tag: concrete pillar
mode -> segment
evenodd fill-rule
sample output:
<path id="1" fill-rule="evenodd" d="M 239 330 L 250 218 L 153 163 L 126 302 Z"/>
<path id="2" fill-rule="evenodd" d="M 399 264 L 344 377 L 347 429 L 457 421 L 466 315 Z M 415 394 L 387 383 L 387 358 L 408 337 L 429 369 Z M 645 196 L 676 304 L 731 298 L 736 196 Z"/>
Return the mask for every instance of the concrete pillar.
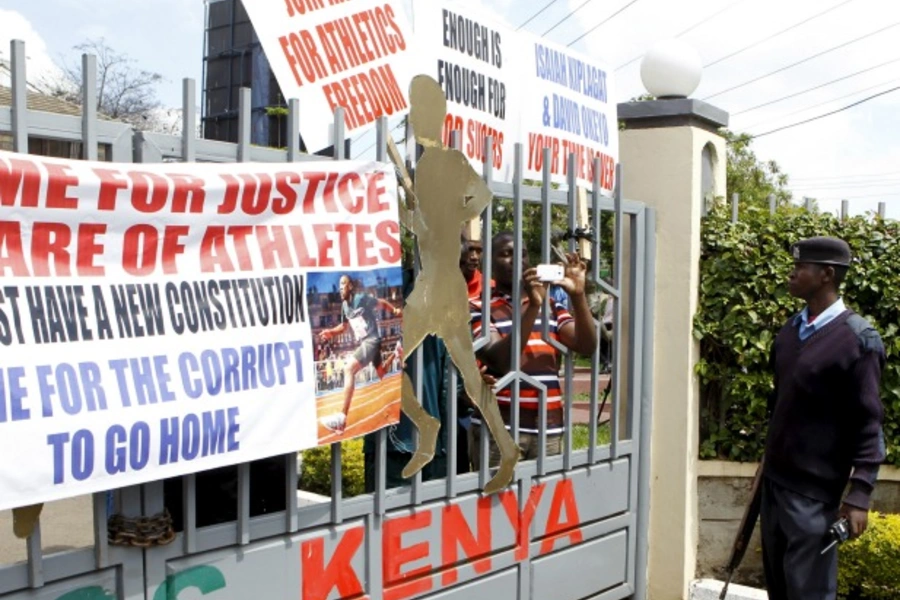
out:
<path id="1" fill-rule="evenodd" d="M 697 100 L 684 98 L 619 104 L 619 119 L 626 127 L 620 134 L 620 156 L 624 197 L 651 205 L 657 210 L 656 284 L 655 288 L 653 426 L 651 459 L 648 586 L 649 600 L 683 600 L 688 597 L 689 585 L 695 574 L 699 522 L 697 514 L 697 470 L 699 435 L 699 382 L 693 370 L 699 356 L 699 345 L 691 334 L 698 300 L 701 219 L 706 201 L 726 195 L 726 145 L 717 130 L 727 124 L 728 113 Z"/>

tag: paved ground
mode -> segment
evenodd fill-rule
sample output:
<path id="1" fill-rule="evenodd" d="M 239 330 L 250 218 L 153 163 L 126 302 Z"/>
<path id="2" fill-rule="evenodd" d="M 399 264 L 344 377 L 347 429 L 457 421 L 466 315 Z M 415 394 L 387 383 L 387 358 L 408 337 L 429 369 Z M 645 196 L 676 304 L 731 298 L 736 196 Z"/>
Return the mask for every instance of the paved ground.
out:
<path id="1" fill-rule="evenodd" d="M 572 390 L 574 394 L 583 395 L 590 394 L 591 377 L 589 369 L 577 368 L 574 374 L 572 385 Z M 588 423 L 590 419 L 590 404 L 587 402 L 574 402 L 572 410 L 572 415 L 573 423 Z M 603 374 L 597 378 L 598 392 L 598 402 L 602 404 L 602 392 L 606 387 L 609 380 L 609 375 Z M 602 423 L 609 420 L 611 408 L 608 400 L 598 422 Z"/>
<path id="2" fill-rule="evenodd" d="M 66 550 L 93 546 L 93 531 L 92 496 L 87 495 L 50 503 L 44 506 L 41 516 L 41 526 L 42 546 L 45 554 Z M 12 511 L 0 511 L 0 565 L 7 565 L 26 560 L 26 541 L 15 537 L 13 533 Z"/>

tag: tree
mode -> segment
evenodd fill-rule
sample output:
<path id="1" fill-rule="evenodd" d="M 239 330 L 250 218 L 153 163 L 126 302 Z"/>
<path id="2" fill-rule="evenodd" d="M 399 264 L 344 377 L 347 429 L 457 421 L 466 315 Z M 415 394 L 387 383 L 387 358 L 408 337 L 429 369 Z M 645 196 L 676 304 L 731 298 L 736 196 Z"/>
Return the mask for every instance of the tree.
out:
<path id="1" fill-rule="evenodd" d="M 163 81 L 162 75 L 139 68 L 134 60 L 125 54 L 117 52 L 108 45 L 104 38 L 86 40 L 72 48 L 80 53 L 96 55 L 97 67 L 97 111 L 108 117 L 125 122 L 140 130 L 160 130 L 172 128 L 156 96 L 156 86 Z M 51 94 L 72 103 L 80 105 L 82 101 L 82 65 L 80 59 L 74 67 L 64 60 L 64 80 L 58 84 L 51 84 Z"/>

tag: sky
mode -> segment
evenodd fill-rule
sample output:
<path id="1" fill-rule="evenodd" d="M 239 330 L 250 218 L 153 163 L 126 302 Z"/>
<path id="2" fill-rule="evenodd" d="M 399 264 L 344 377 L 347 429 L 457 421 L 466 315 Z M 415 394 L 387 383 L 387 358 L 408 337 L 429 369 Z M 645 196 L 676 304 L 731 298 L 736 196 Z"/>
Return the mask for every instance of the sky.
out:
<path id="1" fill-rule="evenodd" d="M 619 102 L 645 93 L 640 77 L 640 57 L 657 42 L 675 37 L 693 46 L 705 66 L 699 88 L 691 95 L 730 112 L 730 129 L 758 135 L 833 111 L 900 85 L 900 3 L 895 0 L 549 0 L 481 0 L 478 10 L 516 27 L 543 8 L 524 28 L 554 41 L 574 48 L 614 71 Z M 4 0 L 0 9 L 0 59 L 8 59 L 10 37 L 26 40 L 29 73 L 52 73 L 56 64 L 81 60 L 72 47 L 88 38 L 104 37 L 112 48 L 133 58 L 140 67 L 165 76 L 158 95 L 167 107 L 180 107 L 182 78 L 201 80 L 205 6 L 203 0 L 157 0 L 141 2 L 114 0 Z M 852 215 L 875 210 L 879 201 L 886 202 L 888 216 L 900 219 L 900 93 L 899 89 L 822 119 L 759 137 L 752 146 L 760 159 L 776 161 L 789 176 L 795 197 L 817 197 L 823 210 L 838 211 L 841 199 L 848 199 Z M 354 147 L 364 149 L 374 138 L 366 134 Z M 412 21 L 412 1 L 404 0 L 408 17 Z"/>

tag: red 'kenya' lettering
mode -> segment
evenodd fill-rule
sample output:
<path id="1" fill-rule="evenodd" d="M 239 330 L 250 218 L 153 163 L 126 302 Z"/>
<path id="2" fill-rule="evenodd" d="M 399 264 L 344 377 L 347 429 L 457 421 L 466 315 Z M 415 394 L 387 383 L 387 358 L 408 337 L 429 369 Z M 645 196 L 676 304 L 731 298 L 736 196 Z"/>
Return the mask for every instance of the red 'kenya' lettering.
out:
<path id="1" fill-rule="evenodd" d="M 345 532 L 327 564 L 325 563 L 323 538 L 315 538 L 301 544 L 301 564 L 303 573 L 302 592 L 302 600 L 326 600 L 335 586 L 342 598 L 354 596 L 363 592 L 362 584 L 351 565 L 351 561 L 362 545 L 364 534 L 364 527 L 355 527 Z"/>
<path id="2" fill-rule="evenodd" d="M 459 564 L 466 563 L 477 576 L 488 573 L 493 569 L 492 554 L 509 547 L 503 541 L 511 528 L 514 538 L 514 559 L 528 559 L 533 521 L 542 503 L 549 503 L 541 541 L 537 556 L 552 552 L 565 537 L 571 545 L 581 543 L 583 538 L 573 480 L 564 479 L 552 484 L 539 484 L 533 487 L 521 511 L 515 491 L 506 491 L 494 497 L 477 498 L 474 520 L 457 504 L 435 506 L 407 514 L 386 517 L 382 527 L 382 578 L 384 585 L 383 600 L 404 600 L 460 582 Z M 302 600 L 324 600 L 336 589 L 341 599 L 364 597 L 363 575 L 353 563 L 356 557 L 361 564 L 365 531 L 360 525 L 342 532 L 331 557 L 326 559 L 324 535 L 302 543 Z M 440 540 L 437 544 L 430 541 L 435 536 L 423 532 L 439 528 Z"/>

